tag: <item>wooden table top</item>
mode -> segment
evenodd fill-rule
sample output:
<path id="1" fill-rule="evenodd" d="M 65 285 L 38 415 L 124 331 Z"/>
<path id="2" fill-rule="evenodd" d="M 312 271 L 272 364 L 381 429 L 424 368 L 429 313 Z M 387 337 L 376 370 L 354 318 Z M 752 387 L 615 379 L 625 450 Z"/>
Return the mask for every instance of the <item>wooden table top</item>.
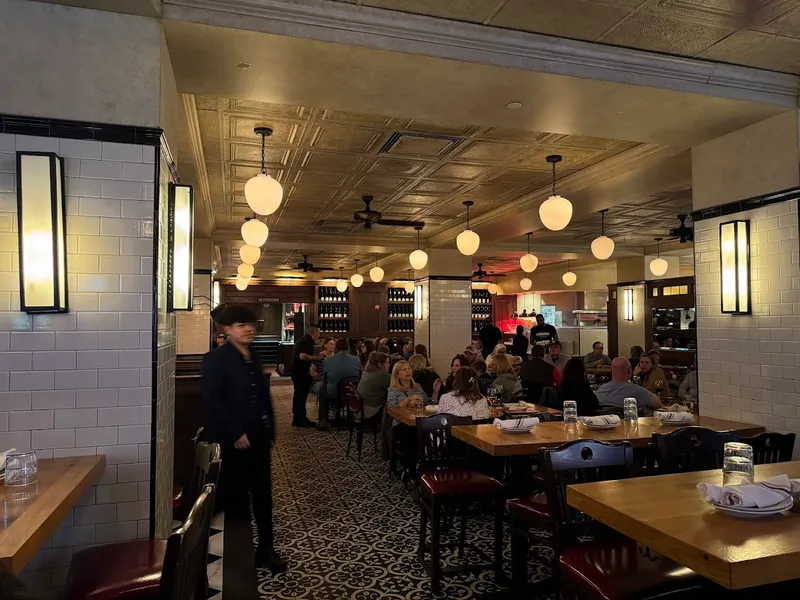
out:
<path id="1" fill-rule="evenodd" d="M 49 538 L 74 505 L 102 473 L 105 465 L 105 455 L 38 460 L 38 483 L 23 487 L 0 486 L 0 509 L 2 513 L 0 524 L 0 564 L 14 573 L 20 573 L 36 552 Z"/>
<path id="2" fill-rule="evenodd" d="M 436 413 L 428 413 L 421 409 L 417 409 L 409 407 L 388 407 L 387 411 L 389 415 L 406 425 L 415 426 L 417 417 L 424 417 L 431 416 Z M 538 405 L 532 404 L 528 404 L 528 408 L 526 414 L 532 412 L 540 412 L 554 414 L 561 414 L 561 412 L 553 409 Z M 513 415 L 513 411 L 505 411 L 508 413 Z"/>
<path id="3" fill-rule="evenodd" d="M 722 484 L 721 470 L 639 478 L 569 486 L 566 498 L 569 504 L 639 542 L 729 589 L 740 589 L 797 578 L 800 559 L 800 514 L 788 512 L 772 517 L 757 519 L 739 519 L 718 513 L 703 500 L 695 485 L 700 482 Z M 793 478 L 800 478 L 800 461 L 755 466 L 756 480 L 762 480 L 784 473 Z"/>
<path id="4" fill-rule="evenodd" d="M 453 427 L 452 434 L 457 438 L 493 456 L 520 456 L 536 454 L 540 448 L 557 446 L 567 442 L 582 439 L 615 442 L 629 440 L 635 446 L 644 446 L 651 441 L 652 433 L 667 433 L 675 427 L 662 425 L 651 416 L 638 419 L 638 425 L 634 428 L 622 423 L 613 429 L 605 430 L 591 430 L 581 425 L 574 431 L 566 430 L 563 422 L 553 421 L 540 423 L 528 433 L 514 434 L 505 433 L 490 424 L 459 426 Z M 712 417 L 698 416 L 694 424 L 711 429 L 722 431 L 731 429 L 739 432 L 742 437 L 748 437 L 764 432 L 763 426 L 735 422 Z"/>

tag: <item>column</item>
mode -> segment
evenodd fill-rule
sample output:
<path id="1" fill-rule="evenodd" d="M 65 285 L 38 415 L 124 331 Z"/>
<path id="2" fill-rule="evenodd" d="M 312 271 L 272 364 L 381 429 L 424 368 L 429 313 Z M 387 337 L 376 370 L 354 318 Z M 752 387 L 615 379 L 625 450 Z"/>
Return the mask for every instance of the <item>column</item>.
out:
<path id="1" fill-rule="evenodd" d="M 697 314 L 699 404 L 701 414 L 761 424 L 770 430 L 800 432 L 800 365 L 796 358 L 800 351 L 800 251 L 798 231 L 798 194 L 768 196 L 800 185 L 797 111 L 791 111 L 701 145 L 692 150 L 693 199 L 695 210 L 695 259 Z M 723 314 L 721 308 L 720 223 L 740 219 L 750 220 L 750 264 L 751 314 L 740 315 Z"/>
<path id="2" fill-rule="evenodd" d="M 449 372 L 451 359 L 456 355 L 463 352 L 466 346 L 471 344 L 471 286 L 472 264 L 471 258 L 463 255 L 456 250 L 430 249 L 428 264 L 418 285 L 422 288 L 422 304 L 421 319 L 415 319 L 415 342 L 427 345 L 433 368 L 443 377 Z"/>

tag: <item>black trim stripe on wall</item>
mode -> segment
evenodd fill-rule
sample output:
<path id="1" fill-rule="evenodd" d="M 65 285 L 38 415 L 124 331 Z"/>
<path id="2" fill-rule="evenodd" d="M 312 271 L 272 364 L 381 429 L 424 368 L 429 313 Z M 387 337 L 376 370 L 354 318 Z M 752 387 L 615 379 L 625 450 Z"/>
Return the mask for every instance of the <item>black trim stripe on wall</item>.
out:
<path id="1" fill-rule="evenodd" d="M 755 209 L 793 200 L 800 199 L 800 188 L 791 188 L 786 190 L 765 195 L 750 198 L 703 209 L 690 213 L 693 221 L 699 221 L 724 216 Z"/>
<path id="2" fill-rule="evenodd" d="M 161 160 L 161 148 L 160 144 L 154 148 L 155 155 L 153 232 L 152 304 L 151 363 L 151 421 L 150 476 L 149 535 L 150 539 L 155 539 L 156 519 L 156 503 L 157 499 L 156 488 L 157 455 L 158 401 L 158 327 L 159 323 L 158 300 L 159 247 L 160 235 L 160 182 Z"/>
<path id="3" fill-rule="evenodd" d="M 18 135 L 24 135 L 100 141 L 152 146 L 159 146 L 162 133 L 160 128 L 141 127 L 126 125 L 117 125 L 14 115 L 0 115 L 0 133 Z"/>

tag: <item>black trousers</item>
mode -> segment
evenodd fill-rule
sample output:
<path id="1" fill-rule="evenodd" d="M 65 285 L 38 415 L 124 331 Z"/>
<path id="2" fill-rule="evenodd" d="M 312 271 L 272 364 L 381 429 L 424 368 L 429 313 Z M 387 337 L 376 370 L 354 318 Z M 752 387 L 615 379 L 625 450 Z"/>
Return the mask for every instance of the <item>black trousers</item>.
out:
<path id="1" fill-rule="evenodd" d="M 307 415 L 306 404 L 307 400 L 313 380 L 310 374 L 305 375 L 291 375 L 294 389 L 292 405 L 293 419 L 294 423 L 302 422 L 308 419 Z"/>
<path id="2" fill-rule="evenodd" d="M 222 465 L 224 484 L 226 520 L 226 531 L 229 522 L 243 524 L 249 529 L 250 525 L 249 500 L 248 492 L 252 494 L 253 508 L 259 539 L 259 550 L 263 552 L 273 550 L 274 540 L 272 517 L 273 508 L 271 474 L 271 443 L 266 435 L 248 435 L 251 447 L 244 450 L 238 450 L 231 446 L 225 448 Z"/>

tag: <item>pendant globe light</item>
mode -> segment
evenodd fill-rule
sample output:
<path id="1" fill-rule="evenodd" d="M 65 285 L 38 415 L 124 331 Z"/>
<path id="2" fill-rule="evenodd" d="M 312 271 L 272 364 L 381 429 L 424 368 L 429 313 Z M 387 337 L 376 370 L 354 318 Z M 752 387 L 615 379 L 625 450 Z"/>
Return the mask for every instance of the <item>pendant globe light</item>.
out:
<path id="1" fill-rule="evenodd" d="M 577 280 L 577 275 L 571 271 L 571 261 L 568 260 L 568 270 L 562 275 L 562 280 L 565 285 L 569 287 L 573 286 Z"/>
<path id="2" fill-rule="evenodd" d="M 261 172 L 246 183 L 244 191 L 246 200 L 251 209 L 258 215 L 268 215 L 274 213 L 279 207 L 282 200 L 283 192 L 282 185 L 266 173 L 265 148 L 265 139 L 273 133 L 273 129 L 266 127 L 255 127 L 254 133 L 261 136 Z"/>
<path id="3" fill-rule="evenodd" d="M 532 254 L 530 250 L 530 236 L 533 234 L 530 232 L 526 234 L 527 236 L 527 253 L 520 258 L 520 265 L 523 271 L 527 273 L 532 273 L 538 266 L 538 257 Z"/>
<path id="4" fill-rule="evenodd" d="M 374 282 L 379 282 L 383 280 L 384 274 L 384 270 L 378 266 L 378 258 L 376 253 L 375 258 L 375 265 L 369 272 L 370 279 Z"/>
<path id="5" fill-rule="evenodd" d="M 362 286 L 364 282 L 364 279 L 362 275 L 358 273 L 358 267 L 359 259 L 354 259 L 355 267 L 355 271 L 350 280 L 354 288 L 358 288 Z"/>
<path id="6" fill-rule="evenodd" d="M 342 292 L 346 291 L 348 284 L 346 279 L 343 273 L 344 267 L 340 266 L 340 277 L 336 284 L 337 291 Z"/>
<path id="7" fill-rule="evenodd" d="M 457 236 L 456 243 L 458 250 L 463 254 L 467 256 L 473 255 L 478 250 L 480 243 L 480 239 L 479 235 L 470 229 L 470 207 L 475 203 L 471 201 L 464 201 L 462 204 L 467 208 L 466 221 L 466 229 Z"/>
<path id="8" fill-rule="evenodd" d="M 237 277 L 235 284 L 236 289 L 240 291 L 244 291 L 248 286 L 251 279 L 247 278 Z"/>
<path id="9" fill-rule="evenodd" d="M 492 282 L 487 286 L 487 290 L 490 294 L 494 295 L 497 294 L 499 287 L 495 284 L 497 283 Z"/>
<path id="10" fill-rule="evenodd" d="M 663 239 L 659 237 L 658 238 L 654 238 L 657 243 L 657 258 L 653 259 L 650 263 L 649 267 L 652 274 L 658 277 L 663 276 L 667 271 L 669 266 L 666 260 L 660 257 L 660 241 Z"/>
<path id="11" fill-rule="evenodd" d="M 249 279 L 253 276 L 254 272 L 254 265 L 243 263 L 238 266 L 237 270 L 238 276 L 245 279 Z"/>
<path id="12" fill-rule="evenodd" d="M 266 224 L 254 217 L 246 219 L 241 228 L 242 237 L 245 243 L 251 246 L 260 247 L 264 245 L 268 238 L 269 230 Z"/>
<path id="13" fill-rule="evenodd" d="M 408 275 L 409 281 L 406 282 L 403 287 L 407 294 L 413 294 L 415 289 L 415 283 L 413 280 L 412 269 L 408 269 Z"/>
<path id="14" fill-rule="evenodd" d="M 257 247 L 245 244 L 239 250 L 240 257 L 243 263 L 254 265 L 259 261 L 261 254 L 261 250 Z"/>
<path id="15" fill-rule="evenodd" d="M 599 260 L 605 260 L 611 257 L 615 248 L 615 244 L 613 240 L 605 235 L 604 228 L 604 217 L 608 209 L 604 209 L 600 211 L 601 217 L 601 235 L 593 240 L 591 244 L 591 250 L 594 256 Z"/>
<path id="16" fill-rule="evenodd" d="M 556 164 L 562 161 L 562 155 L 550 155 L 546 157 L 546 161 L 552 165 L 552 194 L 539 208 L 539 214 L 542 224 L 548 229 L 554 231 L 559 231 L 564 229 L 569 223 L 572 217 L 573 209 L 571 202 L 565 198 L 556 194 Z"/>
<path id="17" fill-rule="evenodd" d="M 414 228 L 417 232 L 417 249 L 412 252 L 409 256 L 409 261 L 412 268 L 416 270 L 421 270 L 427 265 L 428 257 L 427 253 L 420 249 L 420 231 L 422 230 L 422 226 L 417 226 Z"/>
<path id="18" fill-rule="evenodd" d="M 519 283 L 521 289 L 526 291 L 531 289 L 532 285 L 532 280 L 527 277 L 522 278 Z"/>

